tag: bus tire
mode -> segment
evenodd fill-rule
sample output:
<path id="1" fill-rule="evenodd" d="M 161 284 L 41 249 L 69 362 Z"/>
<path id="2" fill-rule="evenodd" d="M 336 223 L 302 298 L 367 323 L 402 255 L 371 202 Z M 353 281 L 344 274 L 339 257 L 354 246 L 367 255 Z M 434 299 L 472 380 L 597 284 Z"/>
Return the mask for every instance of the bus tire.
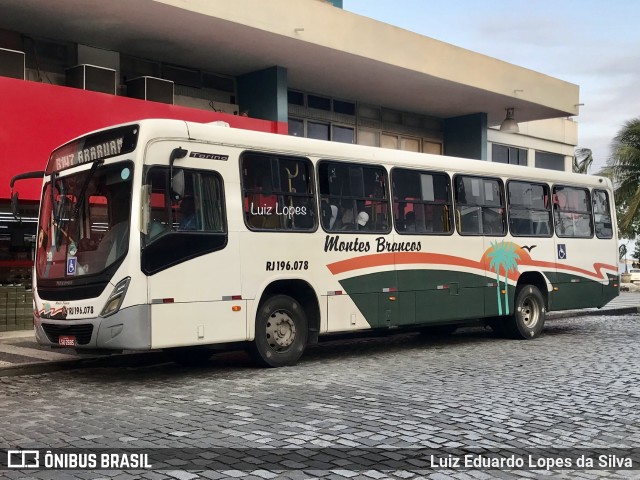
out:
<path id="1" fill-rule="evenodd" d="M 307 343 L 308 333 L 308 323 L 304 310 L 298 301 L 286 295 L 276 295 L 267 299 L 260 307 L 256 316 L 255 339 L 252 350 L 254 358 L 262 365 L 268 367 L 278 367 L 294 365 L 304 352 Z"/>
<path id="2" fill-rule="evenodd" d="M 508 337 L 518 339 L 533 339 L 538 337 L 542 332 L 544 326 L 546 309 L 544 298 L 539 289 L 533 285 L 525 285 L 517 289 L 514 307 L 514 313 L 503 325 L 504 331 Z"/>

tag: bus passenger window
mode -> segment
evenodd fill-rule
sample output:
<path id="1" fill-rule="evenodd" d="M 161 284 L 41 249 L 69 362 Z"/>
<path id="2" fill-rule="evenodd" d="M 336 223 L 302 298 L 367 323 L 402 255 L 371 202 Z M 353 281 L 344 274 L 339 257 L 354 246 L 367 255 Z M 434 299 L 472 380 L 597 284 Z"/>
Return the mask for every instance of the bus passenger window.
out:
<path id="1" fill-rule="evenodd" d="M 387 193 L 386 172 L 383 167 L 361 165 L 328 161 L 323 161 L 318 165 L 319 187 L 323 212 L 323 220 L 322 225 L 325 231 L 363 232 L 388 233 L 390 228 L 390 214 Z"/>
<path id="2" fill-rule="evenodd" d="M 593 190 L 593 208 L 595 229 L 597 238 L 608 239 L 613 238 L 612 220 L 610 210 L 610 205 L 607 191 L 601 190 Z"/>
<path id="3" fill-rule="evenodd" d="M 553 188 L 554 208 L 554 217 L 556 234 L 560 237 L 591 238 L 593 233 L 590 202 L 589 201 L 589 190 L 582 188 L 556 186 Z"/>
<path id="4" fill-rule="evenodd" d="M 310 231 L 316 228 L 316 213 L 311 162 L 307 158 L 251 153 L 242 156 L 242 183 L 245 223 L 250 230 L 293 231 Z"/>
<path id="5" fill-rule="evenodd" d="M 455 180 L 456 196 L 456 221 L 459 233 L 463 235 L 475 235 L 502 236 L 506 234 L 506 227 L 504 203 L 504 197 L 502 191 L 502 182 L 498 179 L 463 176 L 457 176 Z"/>
<path id="6" fill-rule="evenodd" d="M 452 234 L 450 181 L 447 174 L 416 171 L 395 168 L 392 172 L 394 207 L 394 218 L 397 232 L 409 234 L 415 233 L 424 234 Z"/>
<path id="7" fill-rule="evenodd" d="M 546 237 L 550 237 L 552 232 L 551 223 L 551 211 L 548 203 L 549 195 L 549 189 L 548 185 L 517 181 L 509 181 L 507 186 L 508 190 L 509 225 L 510 231 L 513 236 L 523 236 Z"/>

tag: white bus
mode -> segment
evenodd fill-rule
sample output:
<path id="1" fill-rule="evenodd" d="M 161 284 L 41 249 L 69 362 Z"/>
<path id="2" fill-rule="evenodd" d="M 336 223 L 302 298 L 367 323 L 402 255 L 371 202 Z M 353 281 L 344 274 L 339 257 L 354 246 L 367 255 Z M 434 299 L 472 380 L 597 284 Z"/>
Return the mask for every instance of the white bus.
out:
<path id="1" fill-rule="evenodd" d="M 305 139 L 174 120 L 146 120 L 92 132 L 53 151 L 44 174 L 34 271 L 35 333 L 40 344 L 90 350 L 165 349 L 184 361 L 208 357 L 211 345 L 245 342 L 265 366 L 293 365 L 318 335 L 371 329 L 418 328 L 446 334 L 471 319 L 481 319 L 501 335 L 529 340 L 542 333 L 546 311 L 603 306 L 618 294 L 617 243 L 611 181 L 603 178 L 471 160 Z"/>

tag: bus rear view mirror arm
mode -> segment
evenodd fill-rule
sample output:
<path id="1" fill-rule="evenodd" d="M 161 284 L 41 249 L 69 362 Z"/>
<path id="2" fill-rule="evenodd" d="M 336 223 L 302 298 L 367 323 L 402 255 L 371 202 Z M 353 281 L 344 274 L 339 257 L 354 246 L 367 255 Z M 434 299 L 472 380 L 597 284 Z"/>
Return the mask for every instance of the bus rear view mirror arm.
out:
<path id="1" fill-rule="evenodd" d="M 33 171 L 19 174 L 11 178 L 10 182 L 11 194 L 11 207 L 14 218 L 19 222 L 21 222 L 19 211 L 19 196 L 18 192 L 13 191 L 16 181 L 27 179 L 43 178 L 45 173 L 44 171 Z"/>

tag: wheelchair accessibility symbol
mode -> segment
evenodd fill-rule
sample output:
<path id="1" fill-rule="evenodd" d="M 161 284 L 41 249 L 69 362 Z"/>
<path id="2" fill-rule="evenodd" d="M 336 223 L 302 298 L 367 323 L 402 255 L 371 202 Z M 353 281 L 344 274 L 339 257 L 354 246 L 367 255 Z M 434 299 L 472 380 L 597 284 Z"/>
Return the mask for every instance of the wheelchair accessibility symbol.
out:
<path id="1" fill-rule="evenodd" d="M 567 258 L 566 248 L 566 244 L 558 244 L 557 247 L 557 258 L 561 260 L 563 260 Z"/>
<path id="2" fill-rule="evenodd" d="M 67 267 L 66 271 L 67 275 L 74 275 L 76 274 L 77 262 L 77 257 L 70 257 L 68 258 L 67 259 Z"/>

